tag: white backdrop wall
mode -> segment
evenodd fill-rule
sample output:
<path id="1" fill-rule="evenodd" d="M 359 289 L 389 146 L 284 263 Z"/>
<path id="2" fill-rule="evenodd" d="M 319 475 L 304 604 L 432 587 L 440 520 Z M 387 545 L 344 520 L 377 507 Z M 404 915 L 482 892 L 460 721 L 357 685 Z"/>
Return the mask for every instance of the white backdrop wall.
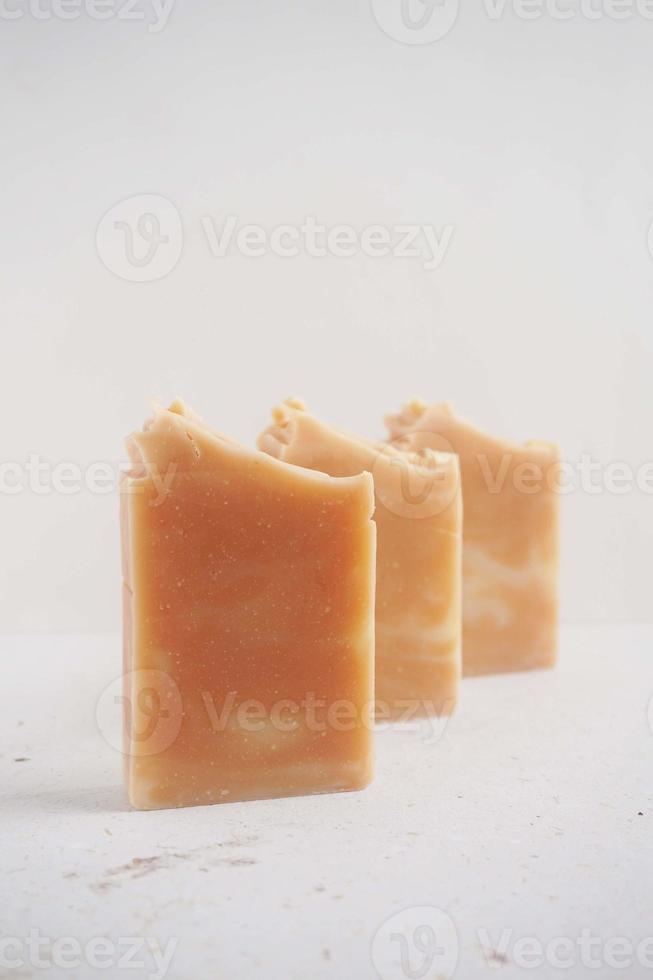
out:
<path id="1" fill-rule="evenodd" d="M 483 3 L 464 3 L 446 36 L 427 44 L 415 29 L 397 38 L 399 0 L 247 0 L 177 0 L 164 27 L 144 0 L 137 9 L 148 19 L 127 19 L 116 0 L 106 21 L 96 19 L 85 0 L 77 19 L 38 18 L 25 0 L 7 0 L 2 13 L 0 293 L 2 308 L 1 540 L 0 631 L 108 632 L 119 629 L 120 581 L 116 493 L 88 490 L 90 464 L 123 460 L 122 436 L 143 422 L 151 400 L 181 394 L 216 427 L 251 444 L 274 404 L 288 394 L 301 394 L 319 415 L 369 436 L 383 435 L 382 417 L 412 396 L 453 401 L 460 412 L 485 427 L 510 437 L 555 439 L 574 468 L 590 458 L 603 464 L 592 483 L 564 497 L 563 616 L 576 621 L 652 621 L 653 493 L 642 467 L 653 458 L 653 261 L 647 239 L 653 215 L 653 23 L 634 4 L 626 20 L 595 0 L 603 15 L 593 19 L 580 9 L 563 21 L 551 6 L 532 21 L 510 2 L 499 16 Z M 211 254 L 206 221 L 219 233 L 229 215 L 241 225 L 300 228 L 309 216 L 329 227 L 429 225 L 447 246 L 440 265 L 427 270 L 421 257 L 329 254 L 247 255 L 232 244 L 224 256 Z M 143 195 L 163 195 L 161 278 L 139 283 L 125 269 L 110 229 L 139 209 L 110 212 L 108 237 L 95 239 L 102 216 L 119 202 Z M 616 493 L 610 462 L 627 463 L 633 475 L 630 490 Z M 60 492 L 75 471 L 52 470 L 59 463 L 72 463 L 84 477 L 79 492 Z"/>

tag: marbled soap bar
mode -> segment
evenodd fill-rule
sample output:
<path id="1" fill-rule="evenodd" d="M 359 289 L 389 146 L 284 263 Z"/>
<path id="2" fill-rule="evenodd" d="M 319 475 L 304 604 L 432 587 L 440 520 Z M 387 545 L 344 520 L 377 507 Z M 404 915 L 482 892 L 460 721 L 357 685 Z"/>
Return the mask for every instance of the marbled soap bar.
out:
<path id="1" fill-rule="evenodd" d="M 367 471 L 373 474 L 376 502 L 375 519 L 377 530 L 376 663 L 377 718 L 398 720 L 420 715 L 449 713 L 456 703 L 461 666 L 461 574 L 462 518 L 458 457 L 428 450 L 407 454 L 382 443 L 376 445 L 328 426 L 310 414 L 299 400 L 291 399 L 275 410 L 273 423 L 259 438 L 259 447 L 277 458 L 338 477 L 351 476 Z"/>
<path id="2" fill-rule="evenodd" d="M 372 477 L 364 474 L 338 479 L 287 464 L 263 453 L 249 450 L 209 429 L 179 401 L 168 410 L 157 409 L 153 419 L 128 441 L 133 467 L 122 484 L 125 671 L 125 771 L 129 798 L 135 807 L 146 809 L 360 789 L 371 780 L 374 645 L 375 527 Z"/>
<path id="3" fill-rule="evenodd" d="M 552 443 L 534 442 L 519 445 L 485 434 L 454 415 L 450 405 L 427 405 L 417 400 L 387 420 L 392 445 L 415 449 L 426 447 L 451 450 L 460 456 L 464 513 L 463 576 L 463 673 L 470 675 L 551 667 L 556 660 L 558 625 L 558 591 L 559 451 Z"/>

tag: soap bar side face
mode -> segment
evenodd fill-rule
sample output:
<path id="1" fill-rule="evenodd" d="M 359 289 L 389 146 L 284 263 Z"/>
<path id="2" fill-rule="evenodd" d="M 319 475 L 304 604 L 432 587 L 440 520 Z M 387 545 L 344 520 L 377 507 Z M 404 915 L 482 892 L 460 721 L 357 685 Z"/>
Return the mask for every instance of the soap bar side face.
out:
<path id="1" fill-rule="evenodd" d="M 392 444 L 415 449 L 420 447 L 449 448 L 460 455 L 464 514 L 463 553 L 463 672 L 468 675 L 552 667 L 556 661 L 558 624 L 559 495 L 557 491 L 560 461 L 558 448 L 548 443 L 512 444 L 486 434 L 457 418 L 448 406 L 431 406 L 415 403 L 387 421 Z"/>
<path id="2" fill-rule="evenodd" d="M 259 447 L 286 461 L 337 476 L 348 476 L 366 471 L 373 473 L 376 505 L 374 516 L 377 527 L 376 661 L 377 717 L 393 720 L 415 716 L 451 713 L 456 704 L 461 670 L 461 596 L 462 510 L 458 458 L 452 455 L 403 453 L 347 434 L 325 424 L 297 405 L 286 403 L 274 411 L 275 421 L 259 438 Z"/>
<path id="3" fill-rule="evenodd" d="M 126 693 L 130 716 L 126 724 L 126 768 L 130 799 L 140 809 L 363 788 L 372 775 L 372 737 L 368 714 L 373 695 L 374 589 L 375 540 L 371 481 L 306 480 L 302 473 L 221 439 L 192 418 L 174 418 L 174 413 L 163 413 L 138 441 L 147 458 L 147 475 L 122 488 L 125 562 Z"/>

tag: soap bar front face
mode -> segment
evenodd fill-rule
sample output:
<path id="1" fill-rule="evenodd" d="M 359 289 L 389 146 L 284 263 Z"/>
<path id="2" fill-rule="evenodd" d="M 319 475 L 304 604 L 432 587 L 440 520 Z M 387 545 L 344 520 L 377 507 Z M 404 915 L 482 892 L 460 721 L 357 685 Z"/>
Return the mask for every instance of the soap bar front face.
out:
<path id="1" fill-rule="evenodd" d="M 559 452 L 555 446 L 545 443 L 514 444 L 486 435 L 455 416 L 448 405 L 428 406 L 416 400 L 398 415 L 386 419 L 392 444 L 415 449 L 425 446 L 442 449 L 446 447 L 460 455 L 464 507 L 463 582 L 463 674 L 471 675 L 552 667 L 556 660 L 558 624 L 558 576 Z"/>
<path id="2" fill-rule="evenodd" d="M 274 423 L 259 436 L 259 447 L 277 458 L 336 476 L 349 476 L 367 471 L 373 474 L 376 502 L 374 517 L 377 527 L 376 662 L 377 718 L 398 720 L 427 715 L 449 714 L 456 705 L 461 667 L 461 577 L 462 521 L 458 457 L 428 451 L 418 455 L 399 452 L 383 444 L 374 444 L 339 431 L 312 416 L 298 400 L 290 400 L 274 411 Z"/>
<path id="3" fill-rule="evenodd" d="M 371 477 L 332 481 L 247 450 L 209 430 L 179 402 L 169 411 L 158 410 L 152 423 L 129 441 L 135 468 L 121 489 L 125 622 L 125 773 L 131 804 L 144 809 L 358 789 L 369 783 L 372 773 L 373 631 L 375 544 Z"/>

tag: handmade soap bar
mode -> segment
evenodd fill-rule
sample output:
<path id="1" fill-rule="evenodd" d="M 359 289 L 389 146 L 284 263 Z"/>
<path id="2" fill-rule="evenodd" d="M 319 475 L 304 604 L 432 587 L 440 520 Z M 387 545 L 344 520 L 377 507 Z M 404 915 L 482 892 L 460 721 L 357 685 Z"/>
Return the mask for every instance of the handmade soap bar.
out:
<path id="1" fill-rule="evenodd" d="M 372 776 L 375 537 L 372 478 L 366 474 L 336 480 L 246 449 L 208 428 L 179 401 L 168 410 L 157 409 L 153 419 L 127 443 L 134 466 L 122 485 L 125 651 L 125 777 L 132 805 L 144 809 L 360 789 Z"/>
<path id="2" fill-rule="evenodd" d="M 551 667 L 556 659 L 558 622 L 558 573 L 559 451 L 554 445 L 533 441 L 520 446 L 485 434 L 454 415 L 450 405 L 430 406 L 415 400 L 397 416 L 386 419 L 393 445 L 416 449 L 426 446 L 441 449 L 445 447 L 460 455 L 464 512 L 463 581 L 463 673 L 468 675 Z"/>
<path id="3" fill-rule="evenodd" d="M 373 473 L 376 499 L 375 519 L 377 526 L 376 667 L 377 718 L 398 720 L 420 715 L 449 713 L 456 703 L 461 665 L 461 505 L 458 457 L 426 450 L 417 454 L 403 453 L 383 444 L 370 443 L 327 426 L 306 411 L 301 401 L 291 399 L 273 412 L 274 422 L 259 438 L 259 447 L 277 458 L 336 476 L 350 476 L 366 471 Z"/>

